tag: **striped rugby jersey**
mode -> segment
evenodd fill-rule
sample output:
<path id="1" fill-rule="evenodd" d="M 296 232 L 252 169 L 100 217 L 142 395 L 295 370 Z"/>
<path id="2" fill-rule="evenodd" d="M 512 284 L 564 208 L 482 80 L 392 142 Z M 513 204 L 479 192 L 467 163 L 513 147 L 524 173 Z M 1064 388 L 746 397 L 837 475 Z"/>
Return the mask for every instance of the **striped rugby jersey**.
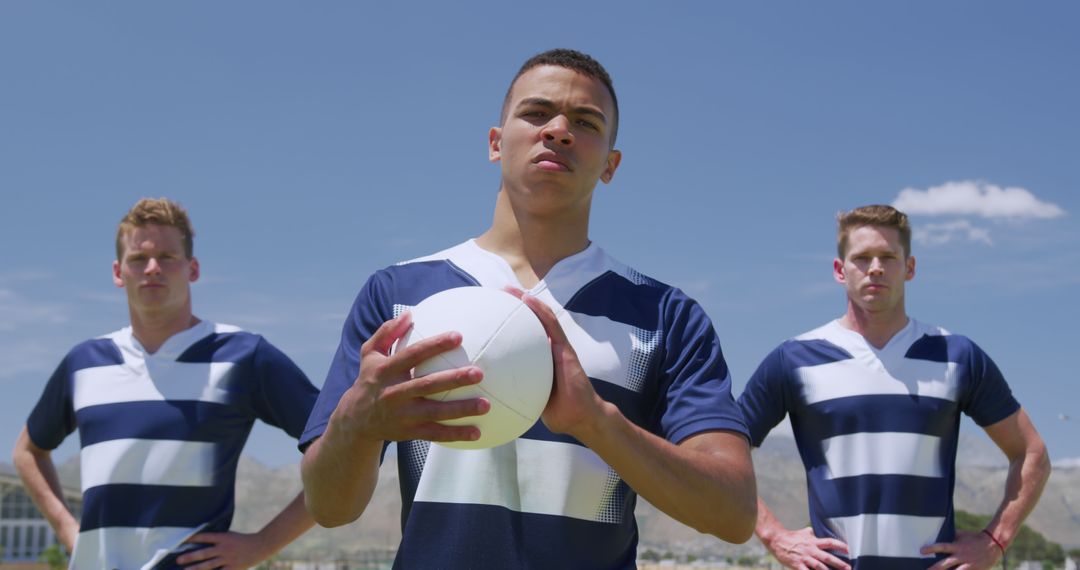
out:
<path id="1" fill-rule="evenodd" d="M 881 350 L 873 347 L 859 334 L 834 321 L 782 344 L 763 360 L 738 401 L 749 426 L 753 445 L 759 446 L 770 430 L 789 414 L 807 476 L 811 524 L 817 536 L 840 539 L 848 545 L 853 568 L 892 569 L 927 568 L 936 558 L 919 554 L 921 546 L 955 539 L 953 497 L 957 440 L 961 413 L 971 416 L 979 426 L 989 426 L 1015 413 L 1020 407 L 994 362 L 968 338 L 911 319 Z"/>
<path id="2" fill-rule="evenodd" d="M 519 439 L 502 446 L 481 450 L 457 450 L 421 441 L 398 442 L 397 455 L 403 506 L 403 535 L 395 568 L 500 568 L 574 569 L 635 568 L 637 530 L 634 517 L 635 493 L 599 456 L 571 437 L 551 432 L 539 421 Z M 680 291 L 648 278 L 611 258 L 595 245 L 556 264 L 531 292 L 554 309 L 596 391 L 633 422 L 675 443 L 706 430 L 730 430 L 746 435 L 745 425 L 730 393 L 730 379 L 717 336 L 702 309 Z M 340 345 L 321 394 L 301 441 L 303 446 L 322 434 L 340 397 L 357 376 L 360 345 L 383 323 L 436 292 L 459 286 L 521 287 L 509 265 L 500 257 L 469 241 L 440 253 L 384 269 L 373 275 L 361 290 L 345 324 Z"/>
<path id="3" fill-rule="evenodd" d="M 240 453 L 256 417 L 298 438 L 318 392 L 294 363 L 260 336 L 229 326 L 204 321 L 171 337 L 153 354 L 147 353 L 128 328 L 77 345 L 64 357 L 26 423 L 33 444 L 45 449 L 55 449 L 74 429 L 79 429 L 83 510 L 70 568 L 130 569 L 176 567 L 171 553 L 193 547 L 182 542 L 197 531 L 228 531 L 233 514 L 235 475 Z"/>

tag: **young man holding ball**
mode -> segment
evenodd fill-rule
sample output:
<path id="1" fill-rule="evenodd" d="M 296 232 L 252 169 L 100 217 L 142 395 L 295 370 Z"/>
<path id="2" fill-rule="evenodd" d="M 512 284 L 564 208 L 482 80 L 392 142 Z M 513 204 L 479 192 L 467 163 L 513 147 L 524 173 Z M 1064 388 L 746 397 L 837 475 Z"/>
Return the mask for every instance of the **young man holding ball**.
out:
<path id="1" fill-rule="evenodd" d="M 504 102 L 501 125 L 489 131 L 489 159 L 501 164 L 502 176 L 492 226 L 479 237 L 433 255 L 379 271 L 364 285 L 349 315 L 323 391 L 300 442 L 306 449 L 302 468 L 308 508 L 318 523 L 335 527 L 359 518 L 372 495 L 384 446 L 397 441 L 403 508 L 403 535 L 395 568 L 634 568 L 637 539 L 634 511 L 637 493 L 681 522 L 734 543 L 748 540 L 754 527 L 756 494 L 746 429 L 730 393 L 730 379 L 713 326 L 700 307 L 680 291 L 647 277 L 609 257 L 587 237 L 592 193 L 598 181 L 611 182 L 622 157 L 614 146 L 619 115 L 615 94 L 606 71 L 591 57 L 572 50 L 550 50 L 528 60 L 512 82 Z M 555 372 L 554 388 L 541 420 L 522 437 L 506 445 L 482 450 L 456 450 L 428 443 L 477 439 L 477 427 L 442 425 L 437 421 L 485 414 L 491 404 L 483 398 L 439 403 L 423 397 L 483 380 L 481 370 L 470 366 L 412 379 L 409 371 L 418 363 L 460 345 L 460 335 L 448 332 L 391 354 L 391 347 L 410 328 L 409 308 L 436 292 L 461 285 L 513 289 L 538 316 L 550 339 Z"/>

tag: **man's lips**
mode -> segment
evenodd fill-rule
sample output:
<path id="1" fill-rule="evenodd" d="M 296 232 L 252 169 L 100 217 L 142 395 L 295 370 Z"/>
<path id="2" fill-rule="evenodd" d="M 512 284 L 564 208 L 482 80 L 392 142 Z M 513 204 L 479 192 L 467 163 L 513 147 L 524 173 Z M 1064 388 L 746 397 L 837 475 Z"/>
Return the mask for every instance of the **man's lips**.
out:
<path id="1" fill-rule="evenodd" d="M 539 168 L 543 170 L 556 171 L 570 171 L 572 170 L 564 159 L 553 154 L 546 154 L 540 156 L 533 160 L 533 163 Z"/>

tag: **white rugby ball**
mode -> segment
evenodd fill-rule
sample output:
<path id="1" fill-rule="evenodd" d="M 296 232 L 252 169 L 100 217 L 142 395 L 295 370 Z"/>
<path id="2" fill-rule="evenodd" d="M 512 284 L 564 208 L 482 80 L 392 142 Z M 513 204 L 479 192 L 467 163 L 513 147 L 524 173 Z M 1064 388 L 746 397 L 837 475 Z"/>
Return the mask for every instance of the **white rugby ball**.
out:
<path id="1" fill-rule="evenodd" d="M 440 445 L 462 449 L 477 449 L 494 447 L 516 439 L 536 423 L 547 403 L 552 389 L 553 367 L 551 348 L 542 325 L 530 308 L 510 293 L 497 289 L 474 286 L 448 289 L 428 297 L 412 308 L 412 326 L 398 344 L 399 349 L 451 330 L 462 334 L 462 346 L 422 362 L 414 368 L 414 378 L 444 370 L 474 365 L 484 370 L 481 383 L 428 396 L 441 402 L 484 397 L 491 403 L 490 410 L 485 414 L 440 422 L 447 425 L 476 425 L 482 434 L 477 441 L 444 442 Z"/>

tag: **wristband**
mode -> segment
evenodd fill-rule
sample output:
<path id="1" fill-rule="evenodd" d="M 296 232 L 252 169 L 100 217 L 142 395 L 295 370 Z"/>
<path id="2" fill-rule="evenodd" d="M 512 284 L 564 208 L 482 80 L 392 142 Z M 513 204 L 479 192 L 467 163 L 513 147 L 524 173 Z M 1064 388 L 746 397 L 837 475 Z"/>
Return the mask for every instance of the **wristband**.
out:
<path id="1" fill-rule="evenodd" d="M 988 530 L 984 528 L 982 531 L 985 535 L 989 537 L 992 542 L 1000 549 L 1003 561 L 1005 560 L 1005 546 Z"/>

